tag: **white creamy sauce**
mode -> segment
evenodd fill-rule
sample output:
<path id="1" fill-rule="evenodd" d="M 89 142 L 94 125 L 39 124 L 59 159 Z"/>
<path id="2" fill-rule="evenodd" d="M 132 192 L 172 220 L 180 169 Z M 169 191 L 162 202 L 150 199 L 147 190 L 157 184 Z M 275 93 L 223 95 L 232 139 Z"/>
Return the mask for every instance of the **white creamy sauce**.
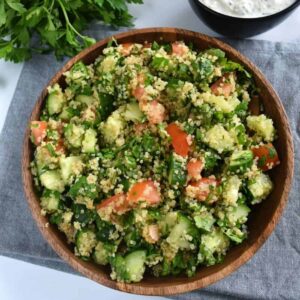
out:
<path id="1" fill-rule="evenodd" d="M 260 17 L 273 14 L 278 12 L 288 7 L 297 0 L 200 0 L 198 1 L 215 11 L 226 15 L 245 18 L 249 18 Z"/>

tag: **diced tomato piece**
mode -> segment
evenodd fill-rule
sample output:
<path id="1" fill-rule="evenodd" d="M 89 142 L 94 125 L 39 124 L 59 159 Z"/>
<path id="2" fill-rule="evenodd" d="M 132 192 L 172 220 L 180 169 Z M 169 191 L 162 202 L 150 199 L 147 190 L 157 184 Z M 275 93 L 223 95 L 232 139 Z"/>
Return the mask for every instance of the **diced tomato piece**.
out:
<path id="1" fill-rule="evenodd" d="M 280 163 L 277 151 L 276 150 L 272 143 L 268 143 L 268 144 L 261 145 L 257 147 L 254 147 L 251 149 L 255 157 L 258 158 L 257 164 L 259 168 L 265 171 L 272 169 Z"/>
<path id="2" fill-rule="evenodd" d="M 249 103 L 249 111 L 250 111 L 252 115 L 256 115 L 256 116 L 260 114 L 260 100 L 258 96 L 253 96 L 250 102 Z"/>
<path id="3" fill-rule="evenodd" d="M 47 135 L 47 127 L 48 125 L 46 121 L 32 121 L 31 124 L 31 136 L 33 141 L 35 145 L 39 145 Z"/>
<path id="4" fill-rule="evenodd" d="M 201 171 L 203 170 L 204 166 L 202 160 L 198 159 L 192 159 L 188 162 L 187 167 L 188 175 L 191 179 L 195 179 L 196 180 L 201 178 Z"/>
<path id="5" fill-rule="evenodd" d="M 135 89 L 133 89 L 132 93 L 135 98 L 140 102 L 145 94 L 144 84 L 145 78 L 145 74 L 141 73 L 140 72 L 137 76 L 137 80 L 138 84 Z"/>
<path id="6" fill-rule="evenodd" d="M 127 196 L 127 200 L 130 205 L 130 206 L 134 206 L 138 204 L 139 203 L 145 203 L 146 206 L 152 206 L 158 204 L 161 200 L 160 192 L 154 182 L 150 180 L 146 180 L 144 181 L 135 183 L 129 190 Z"/>
<path id="7" fill-rule="evenodd" d="M 133 43 L 124 43 L 123 45 L 122 43 L 121 53 L 123 56 L 127 56 L 131 54 L 132 46 L 133 48 Z"/>
<path id="8" fill-rule="evenodd" d="M 155 100 L 154 100 L 149 103 L 148 103 L 146 107 L 147 107 L 145 112 L 150 123 L 153 124 L 157 124 L 162 123 L 165 117 L 165 110 L 164 106 L 157 101 Z"/>
<path id="9" fill-rule="evenodd" d="M 134 92 L 132 92 L 134 97 L 139 101 L 141 101 L 145 93 L 145 91 L 144 87 L 143 87 L 139 85 L 132 91 Z"/>
<path id="10" fill-rule="evenodd" d="M 173 44 L 172 42 L 172 53 L 179 56 L 182 56 L 188 52 L 188 47 L 182 43 L 178 42 L 174 42 Z"/>
<path id="11" fill-rule="evenodd" d="M 212 178 L 201 178 L 201 179 L 195 182 L 190 183 L 187 187 L 186 190 L 187 194 L 193 198 L 195 198 L 200 201 L 205 201 L 213 189 L 215 189 L 219 184 L 219 183 L 216 179 Z"/>
<path id="12" fill-rule="evenodd" d="M 234 76 L 235 75 L 231 73 L 227 73 L 222 77 L 212 84 L 210 88 L 211 88 L 212 93 L 217 96 L 222 95 L 223 95 L 226 97 L 230 96 L 231 93 L 234 92 L 235 86 L 231 83 L 226 81 L 230 76 Z"/>
<path id="13" fill-rule="evenodd" d="M 169 124 L 166 130 L 171 137 L 172 139 L 172 145 L 176 153 L 177 154 L 181 156 L 186 157 L 187 156 L 190 149 L 189 145 L 188 134 L 181 129 L 176 123 L 173 123 Z"/>
<path id="14" fill-rule="evenodd" d="M 127 204 L 126 194 L 122 193 L 120 193 L 106 199 L 96 206 L 96 210 L 98 211 L 100 211 L 98 210 L 107 212 L 107 214 L 115 213 L 120 215 L 125 213 L 126 212 L 130 209 L 128 203 Z"/>

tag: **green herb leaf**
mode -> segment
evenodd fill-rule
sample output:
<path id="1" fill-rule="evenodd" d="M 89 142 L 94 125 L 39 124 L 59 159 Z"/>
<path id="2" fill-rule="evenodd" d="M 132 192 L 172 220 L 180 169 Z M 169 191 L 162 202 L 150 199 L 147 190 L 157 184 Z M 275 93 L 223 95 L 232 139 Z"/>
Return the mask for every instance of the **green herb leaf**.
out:
<path id="1" fill-rule="evenodd" d="M 224 58 L 225 56 L 225 52 L 217 48 L 212 48 L 208 50 L 205 52 L 211 55 L 215 56 L 219 58 Z"/>
<path id="2" fill-rule="evenodd" d="M 64 56 L 72 56 L 95 43 L 95 39 L 89 36 L 83 35 L 82 31 L 87 28 L 90 22 L 95 21 L 101 21 L 107 24 L 115 27 L 122 26 L 131 26 L 133 17 L 129 14 L 127 4 L 130 3 L 142 3 L 142 0 L 91 0 L 87 1 L 79 0 L 66 1 L 66 0 L 47 1 L 29 0 L 31 1 L 11 0 L 0 0 L 0 58 L 11 61 L 18 62 L 29 59 L 33 52 L 46 53 L 53 51 L 58 59 Z M 33 33 L 36 35 L 35 43 L 31 43 Z"/>
<path id="3" fill-rule="evenodd" d="M 269 157 L 272 159 L 276 157 L 277 153 L 275 149 L 276 148 L 270 147 L 268 148 L 269 152 Z"/>
<path id="4" fill-rule="evenodd" d="M 7 5 L 14 10 L 20 13 L 22 13 L 26 12 L 26 10 L 23 5 L 19 0 L 6 0 Z"/>
<path id="5" fill-rule="evenodd" d="M 1 41 L 0 44 L 0 58 L 4 58 L 8 56 L 9 56 L 9 54 L 13 51 L 13 47 L 11 43 L 9 42 Z"/>
<path id="6" fill-rule="evenodd" d="M 267 159 L 267 158 L 265 155 L 263 156 L 259 159 L 257 163 L 258 167 L 262 167 L 265 166 Z"/>
<path id="7" fill-rule="evenodd" d="M 0 1 L 0 26 L 4 25 L 6 21 L 6 17 L 7 19 L 4 3 L 4 1 Z"/>

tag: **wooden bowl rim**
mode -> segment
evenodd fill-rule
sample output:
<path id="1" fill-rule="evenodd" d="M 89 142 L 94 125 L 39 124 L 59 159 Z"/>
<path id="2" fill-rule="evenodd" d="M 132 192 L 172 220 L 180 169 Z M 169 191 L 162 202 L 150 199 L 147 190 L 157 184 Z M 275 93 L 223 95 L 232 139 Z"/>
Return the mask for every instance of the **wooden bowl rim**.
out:
<path id="1" fill-rule="evenodd" d="M 193 280 L 189 277 L 189 282 L 184 281 L 172 283 L 172 280 L 163 286 L 159 285 L 143 285 L 143 281 L 139 283 L 132 284 L 120 283 L 114 281 L 100 273 L 89 270 L 86 264 L 78 258 L 60 242 L 58 236 L 49 230 L 47 225 L 48 219 L 41 215 L 39 201 L 32 187 L 32 183 L 30 169 L 30 144 L 29 140 L 30 132 L 30 126 L 28 125 L 24 136 L 22 158 L 22 175 L 24 190 L 32 215 L 45 239 L 59 256 L 76 270 L 91 279 L 105 286 L 118 290 L 134 294 L 149 295 L 169 295 L 187 292 L 208 286 L 225 277 L 237 269 L 251 258 L 271 234 L 280 217 L 288 199 L 288 195 L 291 185 L 294 167 L 293 152 L 294 154 L 292 136 L 287 117 L 283 106 L 279 97 L 269 82 L 258 68 L 247 58 L 238 51 L 227 44 L 215 38 L 199 33 L 183 29 L 164 27 L 137 29 L 113 35 L 102 40 L 81 52 L 69 60 L 51 79 L 43 90 L 36 103 L 32 111 L 28 124 L 34 119 L 35 111 L 37 107 L 41 108 L 47 94 L 47 86 L 54 84 L 61 75 L 61 74 L 70 69 L 73 64 L 85 57 L 90 53 L 108 43 L 112 36 L 117 40 L 124 38 L 128 39 L 138 35 L 156 33 L 165 34 L 180 34 L 187 38 L 193 38 L 210 44 L 223 50 L 239 60 L 259 79 L 270 95 L 282 118 L 286 133 L 287 139 L 287 144 L 292 153 L 287 153 L 287 176 L 283 185 L 283 192 L 279 204 L 275 210 L 271 219 L 255 243 L 254 243 L 232 262 L 221 270 L 215 273 L 210 274 L 203 278 Z"/>

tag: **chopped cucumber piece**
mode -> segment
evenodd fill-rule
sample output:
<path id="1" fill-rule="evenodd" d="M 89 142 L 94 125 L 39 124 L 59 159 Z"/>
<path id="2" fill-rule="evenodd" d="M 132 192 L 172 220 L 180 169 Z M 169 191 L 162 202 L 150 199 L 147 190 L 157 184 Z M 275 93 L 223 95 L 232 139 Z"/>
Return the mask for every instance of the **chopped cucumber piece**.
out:
<path id="1" fill-rule="evenodd" d="M 126 255 L 124 259 L 122 256 L 118 255 L 113 259 L 112 266 L 113 271 L 111 277 L 119 281 L 124 282 L 138 282 L 142 280 L 145 269 L 146 255 L 146 251 L 142 250 L 138 250 Z"/>
<path id="2" fill-rule="evenodd" d="M 240 204 L 236 207 L 233 207 L 229 210 L 231 211 L 226 212 L 226 214 L 229 224 L 231 224 L 233 226 L 246 223 L 248 215 L 250 212 L 250 208 L 244 204 Z"/>
<path id="3" fill-rule="evenodd" d="M 125 258 L 126 269 L 128 270 L 129 276 L 129 280 L 133 282 L 139 282 L 143 277 L 144 271 L 145 271 L 146 251 L 142 250 L 138 250 L 127 255 Z"/>
<path id="4" fill-rule="evenodd" d="M 55 168 L 57 164 L 56 163 L 56 162 L 50 154 L 49 156 L 49 151 L 46 146 L 42 146 L 37 148 L 35 154 L 35 158 L 37 170 L 40 175 L 46 170 Z"/>
<path id="5" fill-rule="evenodd" d="M 202 212 L 200 213 L 195 215 L 194 218 L 195 223 L 196 227 L 200 229 L 205 232 L 210 232 L 212 229 L 212 227 L 215 222 L 215 218 L 213 217 L 211 213 L 207 212 Z"/>
<path id="6" fill-rule="evenodd" d="M 69 121 L 73 116 L 71 112 L 69 111 L 68 107 L 64 106 L 66 107 L 63 107 L 62 111 L 59 116 L 59 119 L 66 121 Z"/>
<path id="7" fill-rule="evenodd" d="M 83 138 L 85 132 L 83 127 L 79 125 L 71 124 L 69 124 L 65 127 L 64 132 L 65 136 L 69 144 L 75 148 L 77 148 L 81 147 Z"/>
<path id="8" fill-rule="evenodd" d="M 47 212 L 52 213 L 58 210 L 59 206 L 60 198 L 60 193 L 56 191 L 53 191 L 45 189 L 41 198 L 41 207 L 47 211 Z"/>
<path id="9" fill-rule="evenodd" d="M 62 156 L 59 162 L 61 170 L 61 174 L 63 181 L 67 184 L 71 183 L 73 181 L 72 180 L 71 176 L 81 172 L 82 170 L 82 161 L 80 157 L 78 156 L 74 156 L 66 157 Z"/>
<path id="10" fill-rule="evenodd" d="M 178 217 L 177 224 L 174 226 L 166 240 L 169 244 L 179 249 L 183 250 L 184 249 L 191 249 L 191 245 L 195 235 L 197 234 L 197 230 L 191 220 L 189 219 L 185 216 L 179 213 Z"/>
<path id="11" fill-rule="evenodd" d="M 218 218 L 217 224 L 223 229 L 221 230 L 228 228 L 236 227 L 240 228 L 243 223 L 244 225 L 247 221 L 248 215 L 250 213 L 250 209 L 247 205 L 243 204 L 239 204 L 236 206 L 230 206 L 226 207 L 222 206 L 216 208 L 216 214 Z"/>
<path id="12" fill-rule="evenodd" d="M 238 228 L 222 228 L 223 231 L 229 239 L 233 241 L 238 244 L 242 242 L 247 237 L 247 233 L 242 231 Z"/>
<path id="13" fill-rule="evenodd" d="M 40 177 L 41 184 L 45 187 L 50 190 L 61 192 L 63 192 L 64 188 L 64 183 L 60 173 L 58 170 L 51 170 L 43 173 Z"/>
<path id="14" fill-rule="evenodd" d="M 239 197 L 239 190 L 241 186 L 242 182 L 240 178 L 238 176 L 234 175 L 235 176 L 230 176 L 225 183 L 225 185 L 223 189 L 223 193 L 222 193 L 224 204 L 228 205 L 235 206 Z"/>
<path id="15" fill-rule="evenodd" d="M 251 167 L 253 163 L 253 154 L 251 150 L 244 150 L 240 151 L 237 151 L 233 152 L 229 160 L 229 168 L 228 166 L 229 171 L 237 173 L 244 173 L 247 169 Z"/>
<path id="16" fill-rule="evenodd" d="M 219 153 L 230 151 L 230 150 L 234 149 L 234 143 L 235 143 L 234 139 L 231 135 L 222 125 L 218 124 L 216 124 L 205 133 L 203 140 L 206 143 L 213 149 L 215 150 Z"/>
<path id="17" fill-rule="evenodd" d="M 76 250 L 79 255 L 79 256 L 88 257 L 90 256 L 97 243 L 96 236 L 96 235 L 93 231 L 88 229 L 84 229 L 84 230 L 79 231 L 76 238 Z"/>
<path id="18" fill-rule="evenodd" d="M 219 229 L 214 229 L 212 232 L 205 234 L 204 233 L 201 237 L 200 249 L 199 251 L 198 258 L 199 262 L 204 264 L 208 266 L 213 265 L 222 261 L 223 257 L 228 249 L 230 244 L 229 238 Z"/>
<path id="19" fill-rule="evenodd" d="M 93 256 L 94 261 L 98 264 L 102 265 L 106 265 L 108 262 L 109 254 L 105 248 L 104 249 L 104 244 L 102 242 L 98 242 L 95 249 Z"/>
<path id="20" fill-rule="evenodd" d="M 134 102 L 127 104 L 125 110 L 124 116 L 125 120 L 129 121 L 138 122 L 142 122 L 144 115 L 140 109 L 138 104 L 137 102 Z"/>
<path id="21" fill-rule="evenodd" d="M 255 116 L 248 116 L 247 119 L 247 125 L 249 129 L 253 130 L 256 134 L 255 136 L 259 139 L 262 139 L 267 142 L 271 142 L 274 140 L 275 134 L 275 130 L 274 126 L 273 121 L 272 119 L 266 117 L 266 115 L 262 114 L 261 115 Z"/>
<path id="22" fill-rule="evenodd" d="M 61 94 L 57 92 L 52 92 L 48 97 L 47 102 L 47 106 L 49 114 L 51 115 L 60 113 L 62 110 L 63 104 L 65 100 L 63 94 Z"/>
<path id="23" fill-rule="evenodd" d="M 114 254 L 117 249 L 118 248 L 114 245 L 110 244 L 106 244 L 100 241 L 99 241 L 96 246 L 93 254 L 93 258 L 96 263 L 101 265 L 105 265 L 109 263 L 109 258 Z"/>
<path id="24" fill-rule="evenodd" d="M 121 134 L 124 128 L 125 124 L 124 120 L 121 115 L 121 111 L 120 110 L 116 110 L 108 117 L 106 121 L 103 125 L 101 129 L 102 129 L 102 133 L 105 139 L 108 143 L 112 143 L 116 141 L 116 140 Z"/>
<path id="25" fill-rule="evenodd" d="M 85 133 L 82 143 L 82 152 L 85 153 L 94 153 L 97 149 L 97 132 L 93 129 L 88 129 Z"/>
<path id="26" fill-rule="evenodd" d="M 48 112 L 51 115 L 60 113 L 62 111 L 63 105 L 65 101 L 65 97 L 59 85 L 57 84 L 50 88 L 48 88 L 49 94 L 47 100 L 47 104 L 46 104 Z"/>
<path id="27" fill-rule="evenodd" d="M 248 181 L 248 189 L 252 195 L 253 197 L 252 204 L 260 203 L 263 200 L 269 195 L 273 188 L 273 184 L 269 176 L 263 173 L 260 173 L 252 179 Z"/>
<path id="28" fill-rule="evenodd" d="M 176 224 L 178 216 L 178 213 L 176 212 L 170 212 L 165 215 L 165 216 L 159 223 L 160 230 L 164 236 L 165 235 L 169 233 L 170 233 L 171 230 Z"/>
<path id="29" fill-rule="evenodd" d="M 81 95 L 77 95 L 79 96 L 76 96 L 75 100 L 81 103 L 87 105 L 85 106 L 89 106 L 93 104 L 96 100 L 93 96 Z"/>

